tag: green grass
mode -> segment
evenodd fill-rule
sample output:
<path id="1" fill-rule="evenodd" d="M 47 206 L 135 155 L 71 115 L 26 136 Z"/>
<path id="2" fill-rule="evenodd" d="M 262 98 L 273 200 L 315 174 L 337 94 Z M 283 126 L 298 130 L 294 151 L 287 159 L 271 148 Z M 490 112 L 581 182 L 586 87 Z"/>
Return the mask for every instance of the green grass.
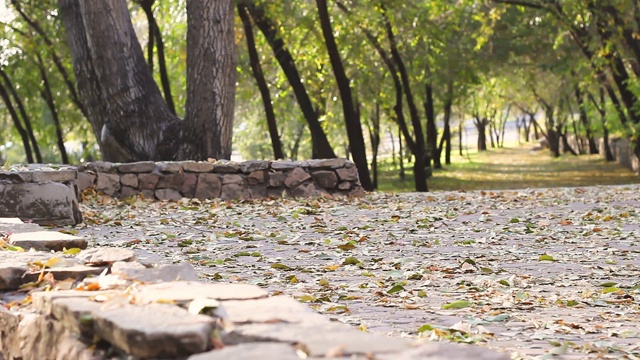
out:
<path id="1" fill-rule="evenodd" d="M 608 163 L 597 155 L 588 155 L 574 156 L 567 154 L 555 159 L 548 150 L 530 152 L 531 144 L 517 147 L 494 149 L 479 153 L 469 153 L 465 158 L 458 155 L 452 156 L 452 165 L 444 165 L 444 169 L 434 170 L 434 176 L 428 180 L 429 191 L 464 190 L 490 190 L 602 185 L 615 185 L 640 183 L 640 176 L 614 162 Z M 379 192 L 402 192 L 415 191 L 412 164 L 405 164 L 406 175 L 404 180 L 399 179 L 399 166 L 392 163 L 390 159 L 384 159 L 379 165 Z"/>

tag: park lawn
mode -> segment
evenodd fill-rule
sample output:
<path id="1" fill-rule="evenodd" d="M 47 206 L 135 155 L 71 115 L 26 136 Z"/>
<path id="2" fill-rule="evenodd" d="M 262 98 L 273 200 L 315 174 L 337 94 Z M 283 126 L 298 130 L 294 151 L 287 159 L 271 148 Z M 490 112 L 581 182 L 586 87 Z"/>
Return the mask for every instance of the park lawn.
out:
<path id="1" fill-rule="evenodd" d="M 478 153 L 471 152 L 462 156 L 454 154 L 451 165 L 444 165 L 443 169 L 434 170 L 434 176 L 428 180 L 429 191 L 468 190 L 488 190 L 565 187 L 604 185 L 640 184 L 640 176 L 615 162 L 607 162 L 598 155 L 586 155 L 574 156 L 567 154 L 555 159 L 548 150 L 531 152 L 531 144 L 490 150 Z M 388 159 L 380 163 L 379 184 L 378 192 L 409 192 L 415 190 L 411 164 L 405 164 L 405 180 L 399 179 L 399 167 Z"/>

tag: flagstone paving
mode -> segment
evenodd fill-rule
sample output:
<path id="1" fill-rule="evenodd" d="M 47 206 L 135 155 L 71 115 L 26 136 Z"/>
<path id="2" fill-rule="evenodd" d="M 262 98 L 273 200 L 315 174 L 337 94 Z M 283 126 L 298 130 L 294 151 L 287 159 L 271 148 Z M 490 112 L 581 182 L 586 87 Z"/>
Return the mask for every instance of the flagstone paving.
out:
<path id="1" fill-rule="evenodd" d="M 133 249 L 140 262 L 168 264 L 190 261 L 203 281 L 215 283 L 246 283 L 260 286 L 271 295 L 290 295 L 331 319 L 371 333 L 389 335 L 396 338 L 471 343 L 509 353 L 514 358 L 556 357 L 562 359 L 607 358 L 636 358 L 640 356 L 640 185 L 625 186 L 408 194 L 370 194 L 361 199 L 270 200 L 257 202 L 187 201 L 151 203 L 133 199 L 118 201 L 100 197 L 87 200 L 82 206 L 86 226 L 76 230 L 93 245 Z M 245 337 L 259 330 L 238 330 Z"/>

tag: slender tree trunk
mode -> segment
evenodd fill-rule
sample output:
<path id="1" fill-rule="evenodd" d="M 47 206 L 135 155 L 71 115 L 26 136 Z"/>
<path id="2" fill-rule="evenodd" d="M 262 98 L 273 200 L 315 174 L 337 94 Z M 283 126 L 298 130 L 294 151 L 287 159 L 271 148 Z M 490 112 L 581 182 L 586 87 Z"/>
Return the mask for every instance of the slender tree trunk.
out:
<path id="1" fill-rule="evenodd" d="M 0 80 L 0 97 L 2 98 L 14 124 L 21 138 L 26 157 L 29 164 L 34 162 L 33 154 L 29 140 L 29 137 L 24 127 L 23 127 L 19 117 L 11 101 L 11 99 L 6 89 Z"/>
<path id="2" fill-rule="evenodd" d="M 244 27 L 251 68 L 260 92 L 265 112 L 268 129 L 275 159 L 283 159 L 284 155 L 278 131 L 272 102 L 268 85 L 261 68 L 260 62 L 255 43 L 251 21 L 246 4 L 239 3 L 238 6 L 238 12 Z"/>
<path id="3" fill-rule="evenodd" d="M 578 103 L 580 120 L 585 129 L 589 148 L 589 154 L 597 154 L 598 150 L 590 124 L 585 106 L 586 105 L 584 99 L 582 92 L 579 86 L 576 83 L 574 90 L 574 94 Z"/>
<path id="4" fill-rule="evenodd" d="M 400 179 L 403 180 L 405 179 L 406 175 L 404 167 L 403 147 L 403 143 L 402 132 L 399 126 L 398 136 L 399 150 L 399 166 L 400 170 L 399 175 Z"/>
<path id="5" fill-rule="evenodd" d="M 459 155 L 462 156 L 463 156 L 463 123 L 461 120 L 458 126 L 459 138 L 459 147 L 458 145 Z"/>
<path id="6" fill-rule="evenodd" d="M 56 107 L 46 71 L 42 60 L 39 54 L 37 56 L 38 64 L 43 84 L 43 89 L 41 89 L 41 96 L 45 101 L 50 111 L 56 129 L 57 145 L 60 153 L 62 164 L 69 164 L 69 160 L 64 143 L 64 136 Z"/>
<path id="7" fill-rule="evenodd" d="M 478 152 L 487 150 L 486 129 L 488 122 L 487 118 L 482 118 L 478 115 L 474 115 L 474 124 L 478 132 L 477 147 Z"/>
<path id="8" fill-rule="evenodd" d="M 14 102 L 17 106 L 19 112 L 24 122 L 26 132 L 31 143 L 32 148 L 34 152 L 36 162 L 41 163 L 43 162 L 41 154 L 33 129 L 30 118 L 27 113 L 25 109 L 22 101 L 15 89 L 15 88 L 7 74 L 0 68 L 0 76 L 5 80 L 6 88 L 12 97 Z"/>
<path id="9" fill-rule="evenodd" d="M 278 33 L 278 28 L 265 13 L 264 9 L 250 1 L 243 1 L 249 10 L 254 21 L 265 37 L 290 84 L 306 120 L 311 134 L 313 151 L 313 158 L 335 158 L 336 156 L 319 121 L 317 112 L 313 105 L 295 64 L 294 60 L 290 53 L 285 46 L 281 36 Z"/>
<path id="10" fill-rule="evenodd" d="M 345 123 L 349 140 L 349 144 L 353 159 L 357 167 L 361 185 L 366 190 L 373 191 L 373 186 L 370 176 L 362 127 L 359 115 L 357 112 L 350 85 L 350 81 L 347 77 L 333 33 L 330 17 L 328 12 L 326 0 L 316 0 L 320 20 L 320 24 L 327 49 L 342 101 L 344 118 Z"/>
<path id="11" fill-rule="evenodd" d="M 372 115 L 370 119 L 369 134 L 371 144 L 372 152 L 372 159 L 371 163 L 372 179 L 373 186 L 376 190 L 378 187 L 378 166 L 377 159 L 380 141 L 380 105 L 379 101 L 376 101 L 375 108 Z"/>
<path id="12" fill-rule="evenodd" d="M 170 82 L 166 65 L 166 61 L 164 47 L 164 43 L 160 29 L 153 13 L 153 6 L 156 0 L 139 0 L 140 4 L 147 18 L 149 29 L 148 60 L 150 70 L 153 72 L 153 54 L 154 44 L 157 49 L 159 75 L 165 100 L 170 111 L 174 114 L 176 114 L 175 107 L 171 90 Z"/>
<path id="13" fill-rule="evenodd" d="M 440 144 L 438 148 L 438 153 L 436 157 L 439 164 L 444 144 L 445 150 L 445 162 L 447 165 L 451 164 L 451 132 L 450 127 L 451 111 L 453 100 L 453 84 L 450 80 L 447 85 L 447 97 L 445 101 L 443 108 L 444 116 L 443 123 L 444 121 L 444 126 Z"/>
<path id="14" fill-rule="evenodd" d="M 440 157 L 438 152 L 437 135 L 437 130 L 435 118 L 435 114 L 433 94 L 433 87 L 431 82 L 427 81 L 425 84 L 425 92 L 426 100 L 423 105 L 425 110 L 426 122 L 427 156 L 433 160 L 434 169 L 441 169 L 442 165 L 440 161 Z M 427 163 L 426 166 L 431 165 Z"/>

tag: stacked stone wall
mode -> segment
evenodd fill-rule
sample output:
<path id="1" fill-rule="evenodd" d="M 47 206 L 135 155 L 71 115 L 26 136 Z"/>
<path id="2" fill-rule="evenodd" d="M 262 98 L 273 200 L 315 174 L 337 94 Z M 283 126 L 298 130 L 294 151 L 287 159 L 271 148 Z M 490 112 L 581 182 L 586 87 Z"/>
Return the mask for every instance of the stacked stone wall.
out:
<path id="1" fill-rule="evenodd" d="M 205 162 L 184 161 L 180 162 L 141 162 L 120 164 L 103 162 L 88 163 L 78 167 L 78 186 L 80 191 L 93 187 L 96 191 L 111 196 L 121 198 L 142 194 L 146 197 L 161 200 L 177 200 L 184 197 L 201 199 L 220 198 L 224 200 L 237 199 L 258 199 L 273 196 L 280 197 L 284 195 L 299 197 L 309 197 L 327 195 L 359 195 L 363 191 L 358 178 L 358 173 L 354 163 L 345 159 L 326 159 L 299 162 L 289 161 L 250 161 L 238 163 L 229 161 Z"/>

